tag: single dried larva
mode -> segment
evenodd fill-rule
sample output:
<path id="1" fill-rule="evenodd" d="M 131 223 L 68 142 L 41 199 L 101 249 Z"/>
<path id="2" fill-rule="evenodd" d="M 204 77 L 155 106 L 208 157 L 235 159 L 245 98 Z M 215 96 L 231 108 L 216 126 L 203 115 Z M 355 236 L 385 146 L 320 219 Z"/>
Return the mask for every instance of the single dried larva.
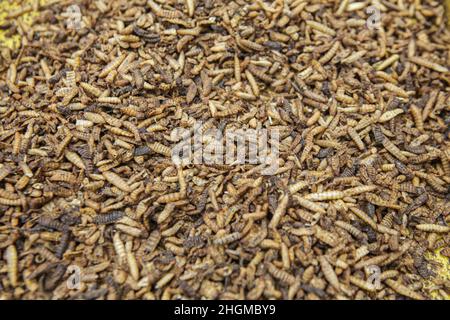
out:
<path id="1" fill-rule="evenodd" d="M 397 109 L 391 110 L 384 113 L 378 118 L 378 122 L 383 123 L 389 121 L 399 115 L 405 112 L 402 110 L 404 109 L 398 108 Z"/>
<path id="2" fill-rule="evenodd" d="M 115 173 L 111 171 L 104 171 L 106 172 L 102 172 L 102 174 L 107 181 L 121 190 L 125 192 L 130 192 L 132 191 L 130 187 L 127 182 L 120 177 L 120 176 Z"/>
<path id="3" fill-rule="evenodd" d="M 343 221 L 338 221 L 335 221 L 335 225 L 345 230 L 355 237 L 356 239 L 361 240 L 367 239 L 367 235 L 355 227 Z"/>
<path id="4" fill-rule="evenodd" d="M 307 25 L 313 29 L 329 35 L 331 36 L 335 36 L 336 34 L 335 30 L 332 29 L 325 25 L 315 21 L 311 20 L 307 20 L 306 23 Z"/>
<path id="5" fill-rule="evenodd" d="M 116 251 L 117 258 L 119 265 L 124 265 L 126 260 L 126 253 L 125 246 L 120 237 L 120 233 L 118 232 L 116 232 L 113 237 L 113 242 L 115 253 Z"/>
<path id="6" fill-rule="evenodd" d="M 277 267 L 270 263 L 268 263 L 267 266 L 267 271 L 275 278 L 285 283 L 290 285 L 294 284 L 296 280 L 295 277 L 283 270 L 277 268 Z"/>
<path id="7" fill-rule="evenodd" d="M 149 143 L 148 147 L 155 152 L 161 154 L 165 156 L 170 157 L 172 156 L 172 149 L 158 142 L 154 142 L 156 143 L 150 144 Z"/>
<path id="8" fill-rule="evenodd" d="M 284 215 L 286 211 L 289 200 L 289 198 L 288 194 L 284 194 L 280 197 L 278 205 L 269 224 L 270 229 L 271 228 L 276 228 L 278 225 L 281 219 Z"/>
<path id="9" fill-rule="evenodd" d="M 242 236 L 243 235 L 239 232 L 233 232 L 235 233 L 228 234 L 215 239 L 214 239 L 213 243 L 216 245 L 223 245 L 239 240 Z"/>
<path id="10" fill-rule="evenodd" d="M 385 83 L 384 86 L 384 88 L 399 96 L 403 98 L 408 98 L 409 96 L 409 94 L 403 89 L 391 83 Z"/>
<path id="11" fill-rule="evenodd" d="M 424 298 L 423 296 L 416 292 L 403 285 L 399 282 L 391 279 L 386 279 L 385 282 L 388 286 L 392 288 L 395 292 L 415 300 L 423 300 Z"/>
<path id="12" fill-rule="evenodd" d="M 104 214 L 99 214 L 94 217 L 93 222 L 97 224 L 109 224 L 114 223 L 119 220 L 124 216 L 124 212 L 120 211 L 114 211 Z"/>
<path id="13" fill-rule="evenodd" d="M 94 86 L 90 84 L 85 82 L 81 82 L 80 84 L 81 88 L 82 88 L 88 93 L 98 98 L 99 97 L 100 97 L 102 93 L 101 90 Z"/>
<path id="14" fill-rule="evenodd" d="M 416 127 L 420 132 L 424 132 L 424 122 L 422 116 L 422 114 L 418 107 L 416 105 L 412 105 L 409 107 L 409 111 L 410 111 L 415 123 Z"/>
<path id="15" fill-rule="evenodd" d="M 415 56 L 411 56 L 408 60 L 415 64 L 431 69 L 437 72 L 445 73 L 448 72 L 448 68 L 445 67 L 433 62 L 428 59 L 423 58 Z"/>
<path id="16" fill-rule="evenodd" d="M 363 151 L 364 149 L 365 151 L 365 146 L 363 141 L 362 141 L 360 136 L 359 135 L 352 127 L 348 127 L 348 131 L 347 129 L 348 134 L 355 143 L 359 150 Z"/>
<path id="17" fill-rule="evenodd" d="M 369 282 L 362 279 L 358 278 L 354 276 L 349 276 L 350 283 L 366 291 L 370 292 L 374 292 L 376 291 L 376 287 L 372 284 Z"/>
<path id="18" fill-rule="evenodd" d="M 86 170 L 86 167 L 83 161 L 80 156 L 77 153 L 67 150 L 65 152 L 65 157 L 74 165 L 80 169 L 85 170 Z"/>
<path id="19" fill-rule="evenodd" d="M 7 271 L 10 284 L 15 289 L 18 285 L 18 257 L 16 247 L 13 245 L 9 245 L 6 249 L 4 253 L 4 258 L 6 261 Z"/>
<path id="20" fill-rule="evenodd" d="M 294 195 L 293 197 L 296 202 L 301 206 L 309 210 L 320 213 L 325 214 L 325 209 L 321 206 L 320 205 L 313 202 L 297 195 Z"/>
<path id="21" fill-rule="evenodd" d="M 325 64 L 331 60 L 336 54 L 340 46 L 340 42 L 338 41 L 336 41 L 331 47 L 326 54 L 322 56 L 319 60 L 319 63 L 324 64 Z"/>
<path id="22" fill-rule="evenodd" d="M 358 217 L 365 222 L 375 230 L 377 230 L 377 226 L 376 222 L 363 211 L 357 207 L 351 206 L 348 208 Z"/>
<path id="23" fill-rule="evenodd" d="M 450 232 L 450 227 L 448 226 L 439 225 L 435 224 L 419 224 L 415 226 L 418 230 L 429 232 L 444 233 Z"/>
<path id="24" fill-rule="evenodd" d="M 156 200 L 157 203 L 169 203 L 178 201 L 185 198 L 185 194 L 181 192 L 174 192 L 176 193 L 172 193 L 160 196 Z"/>
<path id="25" fill-rule="evenodd" d="M 303 199 L 314 201 L 322 201 L 335 200 L 340 199 L 344 197 L 344 192 L 338 191 L 329 191 L 327 192 L 313 193 L 305 195 Z"/>
<path id="26" fill-rule="evenodd" d="M 318 259 L 323 273 L 327 281 L 338 291 L 340 291 L 340 284 L 337 276 L 333 268 L 329 262 L 328 261 L 327 257 L 323 256 L 319 256 L 319 258 Z"/>

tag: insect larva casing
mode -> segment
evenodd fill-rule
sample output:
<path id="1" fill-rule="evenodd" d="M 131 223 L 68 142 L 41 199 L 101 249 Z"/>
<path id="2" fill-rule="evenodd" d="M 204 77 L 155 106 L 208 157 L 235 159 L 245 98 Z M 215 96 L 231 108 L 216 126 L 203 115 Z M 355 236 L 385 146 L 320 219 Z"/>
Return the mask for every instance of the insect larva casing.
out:
<path id="1" fill-rule="evenodd" d="M 116 232 L 113 237 L 113 243 L 114 249 L 118 258 L 118 261 L 119 265 L 124 265 L 125 262 L 127 258 L 126 257 L 126 252 L 124 244 L 121 239 L 120 237 L 120 233 L 118 232 Z"/>
<path id="2" fill-rule="evenodd" d="M 115 186 L 121 190 L 128 193 L 132 191 L 130 187 L 127 182 L 118 175 L 115 173 L 111 171 L 106 171 L 102 173 L 102 174 L 108 182 Z"/>
<path id="3" fill-rule="evenodd" d="M 128 241 L 125 246 L 126 252 L 126 256 L 130 274 L 131 275 L 133 279 L 137 281 L 139 278 L 139 269 L 137 261 L 135 256 L 132 251 L 132 242 Z"/>
<path id="4" fill-rule="evenodd" d="M 88 93 L 98 98 L 99 97 L 101 96 L 102 92 L 101 90 L 94 86 L 88 83 L 84 82 L 80 82 L 80 86 Z"/>
<path id="5" fill-rule="evenodd" d="M 16 247 L 13 245 L 9 245 L 6 249 L 4 254 L 4 258 L 6 262 L 8 277 L 10 283 L 13 288 L 17 287 L 18 283 L 18 257 Z"/>
<path id="6" fill-rule="evenodd" d="M 109 224 L 114 223 L 119 220 L 124 216 L 124 212 L 122 211 L 114 211 L 104 214 L 99 214 L 94 217 L 93 222 L 96 224 Z"/>
<path id="7" fill-rule="evenodd" d="M 338 245 L 339 241 L 338 237 L 334 234 L 323 229 L 317 225 L 315 225 L 314 228 L 314 236 L 321 241 L 331 246 L 331 247 L 335 247 Z"/>
<path id="8" fill-rule="evenodd" d="M 382 123 L 385 122 L 389 121 L 395 117 L 405 112 L 402 110 L 404 109 L 398 108 L 397 109 L 391 110 L 384 113 L 378 118 L 378 122 Z"/>
<path id="9" fill-rule="evenodd" d="M 397 281 L 396 281 L 392 279 L 386 279 L 384 282 L 396 292 L 400 294 L 415 300 L 423 300 L 424 298 L 423 296 L 403 285 Z"/>
<path id="10" fill-rule="evenodd" d="M 228 234 L 223 236 L 216 239 L 214 239 L 213 243 L 216 245 L 223 245 L 239 240 L 241 237 L 242 236 L 240 232 L 233 232 L 235 233 Z"/>
<path id="11" fill-rule="evenodd" d="M 375 286 L 367 281 L 364 280 L 356 277 L 354 276 L 350 276 L 349 279 L 352 284 L 366 291 L 373 292 L 377 291 L 376 290 Z"/>
<path id="12" fill-rule="evenodd" d="M 68 230 L 69 226 L 51 218 L 52 217 L 42 216 L 38 219 L 38 224 L 47 228 L 56 230 L 60 231 L 64 231 Z"/>
<path id="13" fill-rule="evenodd" d="M 343 229 L 355 237 L 356 239 L 361 240 L 367 239 L 367 235 L 365 234 L 355 227 L 354 226 L 343 221 L 337 221 L 336 220 L 335 225 Z"/>
<path id="14" fill-rule="evenodd" d="M 348 131 L 347 129 L 348 134 L 355 143 L 359 150 L 363 151 L 365 148 L 365 146 L 359 135 L 352 127 L 348 127 Z"/>
<path id="15" fill-rule="evenodd" d="M 106 77 L 110 72 L 118 67 L 123 61 L 126 57 L 126 54 L 122 53 L 117 57 L 105 66 L 102 71 L 97 75 L 101 78 L 102 78 Z"/>
<path id="16" fill-rule="evenodd" d="M 325 64 L 331 60 L 336 54 L 340 46 L 340 42 L 338 41 L 336 41 L 327 52 L 326 54 L 322 56 L 319 60 L 319 63 L 324 64 Z"/>
<path id="17" fill-rule="evenodd" d="M 384 140 L 383 138 L 382 144 L 385 148 L 390 153 L 399 160 L 403 162 L 407 162 L 408 160 L 402 153 L 400 149 L 392 143 L 389 139 L 385 138 Z"/>
<path id="18" fill-rule="evenodd" d="M 417 229 L 423 231 L 428 232 L 445 233 L 450 232 L 450 227 L 448 226 L 433 224 L 419 224 L 415 226 Z"/>
<path id="19" fill-rule="evenodd" d="M 286 194 L 281 195 L 278 202 L 278 205 L 275 211 L 269 224 L 270 229 L 271 228 L 276 228 L 280 221 L 283 215 L 285 214 L 286 210 L 289 200 L 289 195 L 285 193 Z"/>
<path id="20" fill-rule="evenodd" d="M 244 48 L 245 49 L 249 49 L 257 51 L 263 51 L 265 47 L 255 42 L 245 39 L 238 37 L 236 39 L 238 45 Z"/>
<path id="21" fill-rule="evenodd" d="M 301 197 L 297 195 L 294 195 L 294 199 L 296 200 L 298 204 L 307 209 L 313 211 L 311 212 L 316 212 L 324 214 L 326 213 L 325 209 L 321 206 L 320 205 Z"/>
<path id="22" fill-rule="evenodd" d="M 77 153 L 67 150 L 65 152 L 65 157 L 74 165 L 80 169 L 85 170 L 86 170 L 86 167 L 83 161 L 80 156 Z"/>
<path id="23" fill-rule="evenodd" d="M 171 157 L 172 155 L 172 149 L 158 142 L 154 142 L 156 143 L 149 144 L 148 147 L 155 152 L 165 156 L 167 157 Z"/>
<path id="24" fill-rule="evenodd" d="M 265 266 L 267 267 L 267 271 L 275 278 L 285 283 L 290 285 L 294 284 L 296 280 L 294 276 L 283 270 L 278 268 L 271 263 L 269 263 Z"/>
<path id="25" fill-rule="evenodd" d="M 313 201 L 322 201 L 335 200 L 340 199 L 344 197 L 344 192 L 340 191 L 329 191 L 325 192 L 315 193 L 305 195 L 304 198 L 305 199 Z"/>
<path id="26" fill-rule="evenodd" d="M 378 144 L 382 144 L 385 138 L 384 134 L 383 133 L 378 125 L 374 125 L 372 128 L 372 132 L 374 136 L 375 142 Z"/>
<path id="27" fill-rule="evenodd" d="M 57 247 L 55 252 L 55 256 L 60 259 L 63 257 L 64 253 L 67 249 L 70 241 L 71 236 L 71 232 L 67 230 L 65 230 L 62 234 L 60 240 L 60 242 Z"/>
<path id="28" fill-rule="evenodd" d="M 148 239 L 147 240 L 145 248 L 145 252 L 148 254 L 151 254 L 155 250 L 158 245 L 160 240 L 161 240 L 161 233 L 157 230 L 155 230 L 151 232 Z"/>
<path id="29" fill-rule="evenodd" d="M 337 276 L 333 268 L 325 256 L 320 256 L 318 259 L 323 273 L 326 279 L 336 290 L 340 291 L 340 284 Z"/>
<path id="30" fill-rule="evenodd" d="M 156 202 L 159 203 L 168 203 L 175 202 L 177 201 L 185 198 L 185 194 L 181 192 L 175 192 L 169 194 L 163 195 L 156 199 Z"/>
<path id="31" fill-rule="evenodd" d="M 417 129 L 421 132 L 424 132 L 424 123 L 421 110 L 415 105 L 414 104 L 410 106 L 409 110 L 414 120 L 415 125 Z"/>
<path id="32" fill-rule="evenodd" d="M 365 213 L 365 212 L 358 208 L 353 206 L 352 206 L 348 208 L 358 217 L 365 222 L 375 230 L 377 230 L 377 226 L 374 220 Z"/>

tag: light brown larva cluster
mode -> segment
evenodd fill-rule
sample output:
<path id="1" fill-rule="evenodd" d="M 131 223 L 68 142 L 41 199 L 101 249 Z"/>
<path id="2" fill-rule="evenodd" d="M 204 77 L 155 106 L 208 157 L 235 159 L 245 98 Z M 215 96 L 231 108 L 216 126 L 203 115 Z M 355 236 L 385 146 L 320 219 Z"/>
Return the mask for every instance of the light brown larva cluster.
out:
<path id="1" fill-rule="evenodd" d="M 426 299 L 449 296 L 450 282 L 434 278 L 438 265 L 428 262 L 423 253 L 442 248 L 442 256 L 449 258 L 450 114 L 450 32 L 445 29 L 444 9 L 440 1 L 218 0 L 127 0 L 69 1 L 51 1 L 35 8 L 40 12 L 31 26 L 22 22 L 21 11 L 9 15 L 2 29 L 21 35 L 20 47 L 13 51 L 0 45 L 0 299 Z M 266 176 L 260 163 L 175 163 L 171 158 L 174 147 L 185 135 L 202 134 L 215 127 L 223 131 L 242 129 L 277 129 L 280 141 L 269 139 L 266 143 L 278 146 L 277 170 Z M 68 5 L 77 5 L 82 16 L 68 16 Z M 76 270 L 81 273 L 77 287 L 69 286 Z"/>

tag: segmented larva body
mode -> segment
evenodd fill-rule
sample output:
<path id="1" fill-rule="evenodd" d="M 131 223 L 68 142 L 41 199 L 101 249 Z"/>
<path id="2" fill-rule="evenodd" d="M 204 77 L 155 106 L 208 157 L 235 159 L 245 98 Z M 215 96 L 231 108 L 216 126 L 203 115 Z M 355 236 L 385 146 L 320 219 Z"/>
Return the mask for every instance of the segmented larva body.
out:
<path id="1" fill-rule="evenodd" d="M 421 110 L 415 105 L 411 105 L 409 109 L 410 112 L 414 120 L 416 128 L 421 132 L 424 132 L 424 123 Z"/>
<path id="2" fill-rule="evenodd" d="M 309 186 L 309 183 L 306 181 L 299 181 L 299 182 L 289 185 L 288 188 L 289 191 L 292 195 L 304 189 Z"/>
<path id="3" fill-rule="evenodd" d="M 385 138 L 384 138 L 382 142 L 382 144 L 386 150 L 399 160 L 403 162 L 407 162 L 408 160 L 402 153 L 400 149 L 392 143 L 389 139 Z"/>
<path id="4" fill-rule="evenodd" d="M 216 239 L 214 239 L 213 244 L 218 245 L 224 245 L 230 243 L 231 243 L 240 239 L 242 235 L 240 232 L 233 232 L 235 233 L 228 234 L 220 237 Z"/>
<path id="5" fill-rule="evenodd" d="M 237 37 L 236 40 L 239 46 L 249 49 L 257 51 L 263 51 L 265 47 L 259 44 L 243 38 Z"/>
<path id="6" fill-rule="evenodd" d="M 326 279 L 336 290 L 340 291 L 340 284 L 337 276 L 333 268 L 325 256 L 320 256 L 318 259 L 323 273 Z"/>
<path id="7" fill-rule="evenodd" d="M 375 230 L 377 230 L 377 226 L 374 220 L 368 216 L 365 212 L 356 207 L 352 206 L 348 208 L 351 210 L 349 211 L 351 211 L 358 217 L 365 222 Z"/>
<path id="8" fill-rule="evenodd" d="M 319 63 L 324 64 L 325 64 L 331 60 L 336 54 L 340 46 L 340 42 L 338 41 L 336 41 L 327 52 L 326 54 L 322 56 L 319 60 Z"/>
<path id="9" fill-rule="evenodd" d="M 381 128 L 377 125 L 376 125 L 372 127 L 372 131 L 374 136 L 375 142 L 378 144 L 382 144 L 385 139 L 385 137 L 381 130 Z"/>
<path id="10" fill-rule="evenodd" d="M 335 30 L 334 30 L 323 24 L 312 20 L 308 20 L 307 19 L 306 24 L 313 29 L 329 35 L 331 36 L 335 36 L 336 34 Z"/>
<path id="11" fill-rule="evenodd" d="M 67 230 L 65 230 L 62 234 L 60 240 L 60 242 L 57 247 L 55 252 L 55 256 L 60 259 L 62 258 L 65 251 L 66 251 L 69 244 L 70 239 L 71 235 L 71 232 Z"/>
<path id="12" fill-rule="evenodd" d="M 0 198 L 0 204 L 10 206 L 21 206 L 23 203 L 21 199 L 12 199 Z"/>
<path id="13" fill-rule="evenodd" d="M 101 90 L 94 86 L 88 83 L 84 82 L 80 82 L 80 86 L 88 93 L 98 98 L 99 97 L 101 96 L 102 92 Z"/>
<path id="14" fill-rule="evenodd" d="M 384 113 L 378 118 L 378 122 L 382 123 L 385 122 L 392 120 L 395 117 L 403 113 L 404 112 L 403 109 L 399 108 L 396 109 L 392 110 L 391 110 Z"/>
<path id="15" fill-rule="evenodd" d="M 151 254 L 155 250 L 159 243 L 161 239 L 161 235 L 160 231 L 156 230 L 155 230 L 150 233 L 150 234 L 145 247 L 145 251 L 147 254 Z"/>
<path id="16" fill-rule="evenodd" d="M 383 217 L 383 218 L 380 224 L 386 227 L 391 228 L 392 226 L 395 213 L 392 211 L 388 213 Z"/>
<path id="17" fill-rule="evenodd" d="M 124 216 L 124 212 L 122 211 L 114 211 L 104 214 L 99 214 L 94 217 L 93 222 L 96 224 L 109 224 L 114 223 L 119 220 Z"/>
<path id="18" fill-rule="evenodd" d="M 115 173 L 111 171 L 106 171 L 102 173 L 102 174 L 109 183 L 110 183 L 121 190 L 128 193 L 132 191 L 130 187 L 127 182 L 118 175 Z"/>
<path id="19" fill-rule="evenodd" d="M 440 156 L 441 160 L 443 169 L 446 176 L 449 177 L 450 177 L 450 153 L 449 151 L 445 151 L 440 154 Z"/>
<path id="20" fill-rule="evenodd" d="M 172 153 L 172 149 L 158 142 L 154 142 L 156 143 L 149 144 L 148 147 L 153 151 L 162 155 L 169 157 L 171 157 Z"/>
<path id="21" fill-rule="evenodd" d="M 38 224 L 47 228 L 56 230 L 60 231 L 64 231 L 68 230 L 69 226 L 51 218 L 52 217 L 45 216 L 41 216 L 38 220 Z"/>
<path id="22" fill-rule="evenodd" d="M 437 72 L 445 73 L 449 70 L 445 67 L 431 61 L 430 60 L 415 56 L 409 57 L 409 59 L 412 63 L 413 63 L 433 70 Z"/>
<path id="23" fill-rule="evenodd" d="M 377 186 L 373 185 L 369 185 L 365 186 L 360 186 L 344 190 L 344 197 L 356 195 L 364 193 L 371 192 L 377 189 Z"/>
<path id="24" fill-rule="evenodd" d="M 343 221 L 337 221 L 336 220 L 335 225 L 341 228 L 349 233 L 359 240 L 362 240 L 367 238 L 367 235 L 362 232 L 358 229 L 352 225 L 347 223 Z"/>
<path id="25" fill-rule="evenodd" d="M 322 201 L 335 200 L 342 199 L 344 196 L 344 192 L 340 191 L 329 191 L 325 192 L 315 193 L 308 194 L 304 196 L 304 199 L 314 201 Z"/>
<path id="26" fill-rule="evenodd" d="M 362 141 L 360 136 L 359 135 L 352 127 L 348 127 L 348 131 L 347 129 L 348 134 L 350 137 L 355 143 L 359 150 L 364 150 L 365 148 L 364 142 Z"/>
<path id="27" fill-rule="evenodd" d="M 270 274 L 275 278 L 285 283 L 290 285 L 294 284 L 296 280 L 295 277 L 287 272 L 276 267 L 273 264 L 269 263 L 267 265 L 267 269 Z"/>
<path id="28" fill-rule="evenodd" d="M 127 56 L 123 53 L 117 57 L 105 66 L 99 74 L 98 76 L 101 78 L 102 78 L 106 77 L 109 73 L 119 67 L 119 66 L 123 61 L 126 57 Z"/>
<path id="29" fill-rule="evenodd" d="M 352 284 L 366 291 L 371 292 L 375 292 L 376 290 L 375 286 L 370 283 L 369 282 L 362 279 L 358 278 L 354 276 L 350 276 L 349 279 Z"/>
<path id="30" fill-rule="evenodd" d="M 181 192 L 174 192 L 176 193 L 172 193 L 160 196 L 156 201 L 158 203 L 168 203 L 175 202 L 181 200 L 185 198 L 185 194 Z"/>
<path id="31" fill-rule="evenodd" d="M 13 245 L 9 245 L 6 249 L 4 255 L 4 257 L 6 261 L 8 276 L 9 281 L 12 287 L 17 287 L 18 283 L 18 257 L 16 247 Z"/>
<path id="32" fill-rule="evenodd" d="M 313 202 L 301 197 L 297 195 L 294 195 L 294 199 L 296 200 L 298 204 L 305 208 L 314 212 L 316 212 L 324 214 L 326 213 L 325 209 L 321 206 Z"/>
<path id="33" fill-rule="evenodd" d="M 270 84 L 271 83 L 275 80 L 273 79 L 265 73 L 254 66 L 250 64 L 248 67 L 248 70 L 256 77 L 265 82 Z"/>
<path id="34" fill-rule="evenodd" d="M 418 293 L 410 289 L 397 281 L 395 281 L 391 279 L 386 279 L 384 282 L 396 292 L 400 294 L 415 300 L 424 300 L 424 297 Z"/>
<path id="35" fill-rule="evenodd" d="M 119 265 L 123 265 L 125 263 L 126 259 L 126 252 L 124 244 L 121 239 L 120 237 L 120 233 L 118 232 L 116 232 L 113 237 L 113 244 L 118 260 Z"/>
<path id="36" fill-rule="evenodd" d="M 439 225 L 435 224 L 419 224 L 415 226 L 418 230 L 419 230 L 427 232 L 444 233 L 450 232 L 450 227 L 448 226 Z"/>
<path id="37" fill-rule="evenodd" d="M 71 151 L 66 150 L 65 152 L 65 156 L 72 164 L 80 169 L 85 170 L 86 170 L 86 167 L 83 161 L 80 156 L 76 153 Z"/>
<path id="38" fill-rule="evenodd" d="M 331 246 L 331 247 L 335 247 L 338 245 L 339 241 L 337 235 L 327 231 L 321 228 L 317 225 L 315 225 L 314 232 L 315 237 L 321 241 Z"/>
<path id="39" fill-rule="evenodd" d="M 370 193 L 366 194 L 366 200 L 371 203 L 377 206 L 385 207 L 394 209 L 398 210 L 401 208 L 400 205 L 395 204 L 384 200 L 375 194 L 371 194 Z"/>

